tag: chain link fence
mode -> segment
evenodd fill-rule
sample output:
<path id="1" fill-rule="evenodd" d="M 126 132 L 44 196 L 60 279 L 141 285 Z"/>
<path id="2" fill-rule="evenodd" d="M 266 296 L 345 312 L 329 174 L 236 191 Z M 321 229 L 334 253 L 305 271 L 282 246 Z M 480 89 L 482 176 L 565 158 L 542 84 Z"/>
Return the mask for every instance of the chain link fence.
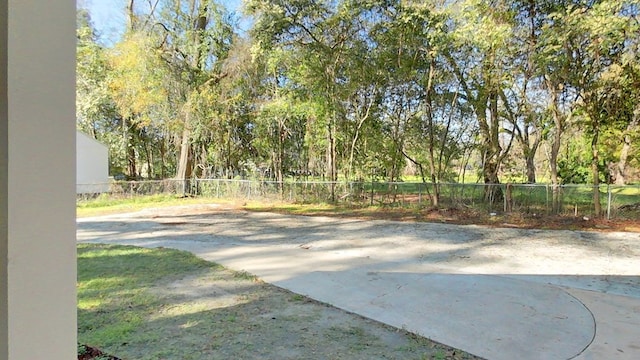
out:
<path id="1" fill-rule="evenodd" d="M 590 185 L 563 185 L 556 187 L 544 184 L 499 184 L 495 185 L 446 183 L 440 184 L 405 182 L 343 182 L 299 181 L 283 182 L 250 180 L 197 179 L 185 181 L 174 180 L 115 182 L 108 184 L 93 184 L 89 185 L 105 190 L 109 197 L 124 198 L 147 195 L 169 194 L 243 200 L 276 201 L 285 201 L 299 203 L 332 203 L 365 206 L 430 207 L 437 196 L 439 207 L 444 208 L 466 207 L 489 212 L 514 212 L 526 214 L 541 214 L 586 215 L 594 213 L 593 193 L 594 187 Z M 640 210 L 640 185 L 617 186 L 613 185 L 602 185 L 598 187 L 602 212 L 609 218 L 635 218 Z M 88 192 L 78 195 L 79 200 L 88 199 L 99 195 Z"/>

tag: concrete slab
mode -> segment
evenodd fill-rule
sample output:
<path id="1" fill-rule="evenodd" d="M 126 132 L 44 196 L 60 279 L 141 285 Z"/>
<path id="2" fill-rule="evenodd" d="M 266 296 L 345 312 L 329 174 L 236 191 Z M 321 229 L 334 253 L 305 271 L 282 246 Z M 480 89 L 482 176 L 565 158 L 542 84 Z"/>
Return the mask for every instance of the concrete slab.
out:
<path id="1" fill-rule="evenodd" d="M 231 268 L 250 272 L 269 282 L 358 314 L 402 328 L 489 359 L 635 359 L 640 358 L 640 267 L 636 259 L 640 252 L 640 234 L 626 233 L 605 234 L 576 232 L 486 228 L 482 227 L 332 219 L 231 212 L 189 213 L 165 210 L 90 219 L 78 220 L 78 241 L 85 241 L 128 244 L 149 247 L 164 246 L 190 251 L 206 260 L 215 261 Z"/>
<path id="2" fill-rule="evenodd" d="M 298 277 L 275 283 L 277 285 L 381 322 L 408 330 L 431 339 L 489 359 L 540 359 L 542 353 L 546 359 L 569 359 L 582 352 L 591 342 L 595 334 L 595 324 L 592 314 L 581 302 L 557 287 L 533 284 L 524 281 L 484 275 L 458 275 L 397 273 L 353 270 L 336 272 L 314 272 Z"/>
<path id="3" fill-rule="evenodd" d="M 584 360 L 615 359 L 634 360 L 640 358 L 640 337 L 638 333 L 640 326 L 640 301 L 635 298 L 614 295 L 576 289 L 568 289 L 568 292 L 580 299 L 590 310 L 594 314 L 597 325 L 597 334 L 592 344 L 575 359 Z"/>

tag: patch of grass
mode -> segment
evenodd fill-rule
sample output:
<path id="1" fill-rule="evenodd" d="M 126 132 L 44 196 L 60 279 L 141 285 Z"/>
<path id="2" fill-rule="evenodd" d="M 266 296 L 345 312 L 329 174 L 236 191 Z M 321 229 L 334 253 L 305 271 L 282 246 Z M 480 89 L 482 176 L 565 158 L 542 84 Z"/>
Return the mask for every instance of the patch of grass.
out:
<path id="1" fill-rule="evenodd" d="M 245 210 L 254 211 L 273 211 L 299 215 L 313 215 L 320 212 L 325 213 L 329 212 L 334 213 L 344 211 L 345 207 L 341 206 L 328 204 L 324 203 L 318 204 L 283 203 L 266 203 L 253 201 L 248 203 L 244 207 Z"/>
<path id="2" fill-rule="evenodd" d="M 215 264 L 205 262 L 186 252 L 166 249 L 147 249 L 123 246 L 113 246 L 89 244 L 79 244 L 78 249 L 78 342 L 106 349 L 111 353 L 117 353 L 119 348 L 144 324 L 147 319 L 163 305 L 155 295 L 148 289 L 160 282 L 175 280 L 208 269 L 220 268 Z"/>
<path id="3" fill-rule="evenodd" d="M 318 359 L 371 359 L 375 358 L 416 359 L 429 358 L 439 349 L 430 341 L 331 307 L 256 280 L 254 276 L 245 272 L 235 272 L 197 258 L 189 253 L 165 248 L 148 249 L 125 246 L 114 246 L 94 244 L 80 244 L 78 248 L 78 341 L 124 359 L 152 360 L 159 359 L 272 359 L 295 358 Z M 407 350 L 397 348 L 402 344 L 411 344 Z"/>
<path id="4" fill-rule="evenodd" d="M 266 212 L 275 212 L 296 215 L 361 215 L 366 215 L 374 212 L 385 211 L 388 209 L 384 206 L 354 206 L 347 204 L 329 204 L 325 203 L 317 204 L 289 203 L 269 203 L 251 202 L 242 207 L 247 211 Z"/>
<path id="5" fill-rule="evenodd" d="M 246 271 L 236 271 L 238 272 L 234 272 L 234 277 L 239 279 L 253 281 L 257 281 L 259 280 L 258 277 Z"/>
<path id="6" fill-rule="evenodd" d="M 86 217 L 138 211 L 146 208 L 155 207 L 165 207 L 183 205 L 206 204 L 214 201 L 210 198 L 201 197 L 187 198 L 179 197 L 175 195 L 167 194 L 163 194 L 143 196 L 138 196 L 127 198 L 118 198 L 107 194 L 103 194 L 94 199 L 86 200 L 78 200 L 76 207 L 76 213 L 77 217 Z M 224 203 L 229 201 L 216 199 L 215 203 Z"/>
<path id="7" fill-rule="evenodd" d="M 441 351 L 437 351 L 433 356 L 433 360 L 444 360 L 446 359 L 446 355 L 445 355 L 444 351 L 440 350 Z"/>
<path id="8" fill-rule="evenodd" d="M 84 355 L 88 353 L 88 349 L 87 349 L 86 345 L 82 344 L 78 344 L 77 347 L 77 355 Z"/>
<path id="9" fill-rule="evenodd" d="M 299 294 L 295 294 L 291 297 L 291 301 L 298 302 L 306 301 L 308 299 L 304 296 Z"/>
<path id="10" fill-rule="evenodd" d="M 137 204 L 144 204 L 166 202 L 179 199 L 177 196 L 169 194 L 159 194 L 146 196 L 124 197 L 119 197 L 108 194 L 101 194 L 95 198 L 84 200 L 79 200 L 77 204 L 79 208 L 101 208 L 113 206 L 122 206 L 126 205 L 133 206 Z"/>

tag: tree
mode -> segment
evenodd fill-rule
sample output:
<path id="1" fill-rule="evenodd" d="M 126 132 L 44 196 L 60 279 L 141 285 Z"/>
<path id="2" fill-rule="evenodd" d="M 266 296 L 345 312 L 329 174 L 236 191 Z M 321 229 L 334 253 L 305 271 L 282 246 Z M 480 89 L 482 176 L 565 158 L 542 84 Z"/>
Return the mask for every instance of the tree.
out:
<path id="1" fill-rule="evenodd" d="M 351 20 L 350 7 L 344 4 L 338 4 L 328 1 L 311 2 L 302 0 L 294 1 L 270 0 L 272 1 L 248 1 L 247 8 L 257 18 L 253 33 L 261 50 L 277 49 L 299 52 L 300 63 L 286 79 L 302 86 L 309 102 L 314 104 L 317 111 L 313 127 L 324 128 L 325 162 L 326 177 L 332 183 L 330 200 L 335 202 L 335 183 L 338 178 L 338 122 L 345 116 L 341 93 L 349 78 L 346 66 L 352 39 L 357 39 L 356 28 Z"/>
<path id="2" fill-rule="evenodd" d="M 598 183 L 605 180 L 626 181 L 629 166 L 636 167 L 639 152 L 635 146 L 640 119 L 640 67 L 638 63 L 638 0 L 610 1 L 457 0 L 453 1 L 358 0 L 324 1 L 247 0 L 246 8 L 255 18 L 254 26 L 246 39 L 234 33 L 234 21 L 223 7 L 211 0 L 128 0 L 126 9 L 129 21 L 125 36 L 110 48 L 97 44 L 88 16 L 79 12 L 78 49 L 78 125 L 111 146 L 112 169 L 132 176 L 164 177 L 171 173 L 183 181 L 194 176 L 237 176 L 267 168 L 280 183 L 289 174 L 314 174 L 332 182 L 379 177 L 398 182 L 410 172 L 419 173 L 424 183 L 433 183 L 432 205 L 439 206 L 439 183 L 451 179 L 452 164 L 459 158 L 478 158 L 480 178 L 487 184 L 486 199 L 495 203 L 503 196 L 499 185 L 513 157 L 522 156 L 527 182 L 538 182 L 536 154 L 548 142 L 554 212 L 559 210 L 560 184 L 568 180 L 570 165 L 590 164 L 595 204 L 599 205 Z M 332 185 L 331 200 L 337 198 Z"/>
<path id="3" fill-rule="evenodd" d="M 174 84 L 171 95 L 173 104 L 177 107 L 176 116 L 181 119 L 182 131 L 176 179 L 186 180 L 192 176 L 194 164 L 193 158 L 192 137 L 196 114 L 195 104 L 203 104 L 197 99 L 209 87 L 215 86 L 227 75 L 222 72 L 222 65 L 229 52 L 233 37 L 233 29 L 230 17 L 220 5 L 210 0 L 192 0 L 185 4 L 180 1 L 168 1 L 163 4 L 159 21 L 151 28 L 159 32 L 153 34 L 159 43 L 158 48 L 162 51 L 161 58 L 165 61 Z M 183 192 L 188 191 L 184 186 Z"/>
<path id="4" fill-rule="evenodd" d="M 479 131 L 482 160 L 482 175 L 485 184 L 491 185 L 500 184 L 499 175 L 500 165 L 508 154 L 512 138 L 508 140 L 508 146 L 502 146 L 501 130 L 503 119 L 500 112 L 500 97 L 506 83 L 510 82 L 510 75 L 504 60 L 511 58 L 510 54 L 513 50 L 513 13 L 505 1 L 497 1 L 490 3 L 474 0 L 467 0 L 450 7 L 451 17 L 455 27 L 445 50 L 445 55 L 449 66 L 456 77 L 461 91 L 461 97 L 473 110 Z M 488 186 L 485 197 L 492 202 L 500 201 L 502 194 L 500 187 Z M 459 6 L 465 11 L 458 12 Z"/>
<path id="5" fill-rule="evenodd" d="M 108 86 L 109 80 L 112 75 L 112 70 L 109 65 L 108 56 L 108 50 L 98 43 L 98 35 L 93 27 L 90 16 L 86 9 L 79 8 L 77 12 L 76 99 L 77 128 L 109 146 L 110 162 L 109 170 L 111 174 L 123 173 L 126 167 L 124 149 L 122 145 L 123 139 L 120 131 L 122 127 L 113 98 Z"/>
<path id="6" fill-rule="evenodd" d="M 635 39 L 628 39 L 629 34 L 638 34 L 633 30 L 638 20 L 623 13 L 627 6 L 631 6 L 630 11 L 637 12 L 637 2 L 611 2 L 603 1 L 590 6 L 569 6 L 562 19 L 566 27 L 560 35 L 569 39 L 572 46 L 571 60 L 572 70 L 577 76 L 573 77 L 572 85 L 575 89 L 580 101 L 579 105 L 587 126 L 587 131 L 591 138 L 591 161 L 594 211 L 596 216 L 601 215 L 600 193 L 599 189 L 600 179 L 601 157 L 599 143 L 603 128 L 609 126 L 621 107 L 622 100 L 619 93 L 612 90 L 621 85 L 620 76 L 616 76 L 615 71 L 624 57 L 626 45 L 635 43 Z"/>

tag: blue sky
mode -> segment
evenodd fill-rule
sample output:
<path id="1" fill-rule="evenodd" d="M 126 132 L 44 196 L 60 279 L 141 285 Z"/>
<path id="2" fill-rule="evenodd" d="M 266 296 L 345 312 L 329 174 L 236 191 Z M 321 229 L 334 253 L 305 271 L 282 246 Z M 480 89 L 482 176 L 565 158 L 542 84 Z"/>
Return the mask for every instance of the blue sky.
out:
<path id="1" fill-rule="evenodd" d="M 77 5 L 85 7 L 89 10 L 94 25 L 99 34 L 102 41 L 107 44 L 115 42 L 120 36 L 124 28 L 125 18 L 125 7 L 128 0 L 76 0 Z M 240 10 L 242 4 L 242 0 L 223 0 L 219 2 L 227 7 L 231 12 L 236 12 L 238 16 L 242 14 Z M 246 31 L 250 22 L 246 20 L 240 23 L 241 28 Z"/>

